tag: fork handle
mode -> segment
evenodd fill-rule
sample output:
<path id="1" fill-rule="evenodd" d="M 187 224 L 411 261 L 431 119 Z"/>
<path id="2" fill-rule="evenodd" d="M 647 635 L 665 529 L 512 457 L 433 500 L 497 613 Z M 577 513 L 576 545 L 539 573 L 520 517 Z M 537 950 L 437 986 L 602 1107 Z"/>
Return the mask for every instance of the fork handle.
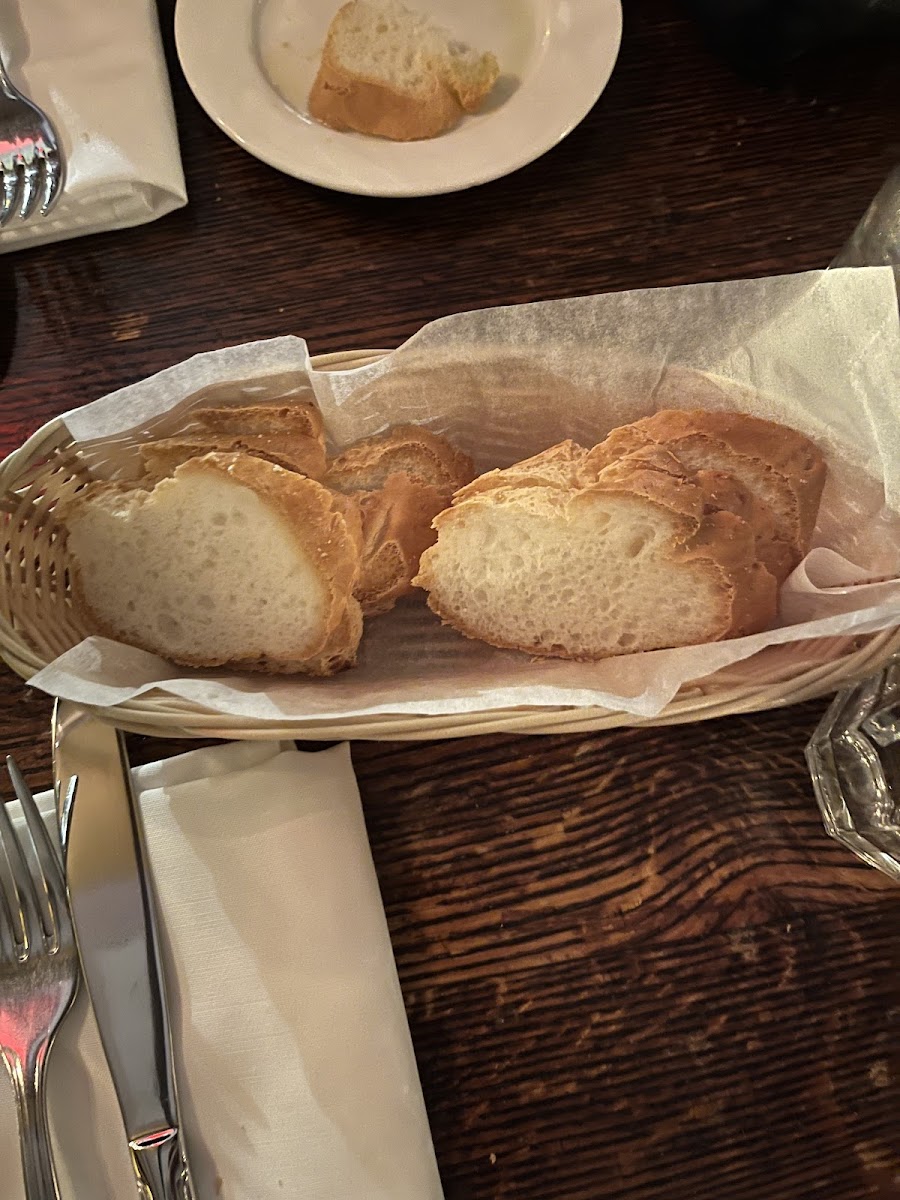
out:
<path id="1" fill-rule="evenodd" d="M 9 99 L 18 99 L 20 94 L 13 84 L 5 69 L 1 56 L 0 58 L 0 92 Z"/>
<path id="2" fill-rule="evenodd" d="M 12 1081 L 16 1099 L 22 1167 L 27 1200 L 59 1200 L 59 1191 L 51 1152 L 45 1093 L 45 1074 L 44 1067 L 50 1044 L 46 1042 L 24 1061 L 11 1051 L 4 1051 L 3 1056 Z"/>

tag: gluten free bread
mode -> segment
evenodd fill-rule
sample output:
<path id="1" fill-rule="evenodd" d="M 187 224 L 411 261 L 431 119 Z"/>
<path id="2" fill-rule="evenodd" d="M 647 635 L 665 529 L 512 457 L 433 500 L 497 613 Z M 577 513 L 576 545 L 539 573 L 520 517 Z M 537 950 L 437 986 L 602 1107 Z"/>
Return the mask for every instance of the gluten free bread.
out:
<path id="1" fill-rule="evenodd" d="M 758 532 L 757 545 L 759 557 L 781 583 L 808 552 L 826 476 L 824 459 L 808 438 L 785 426 L 743 414 L 686 410 L 664 410 L 612 432 L 607 439 L 588 453 L 584 465 L 586 477 L 633 450 L 646 445 L 663 445 L 691 472 L 716 472 L 719 478 L 728 477 L 743 491 L 745 505 L 756 510 L 753 522 Z"/>
<path id="2" fill-rule="evenodd" d="M 349 448 L 330 462 L 331 487 L 317 481 L 327 473 L 321 415 L 310 405 L 207 408 L 191 413 L 192 432 L 148 442 L 139 447 L 146 474 L 138 487 L 94 482 L 57 514 L 67 530 L 75 605 L 89 629 L 189 665 L 327 675 L 353 663 L 362 632 L 362 617 L 387 612 L 400 596 L 410 593 L 422 550 L 436 538 L 431 522 L 460 485 L 472 478 L 472 463 L 444 438 L 412 427 L 399 427 Z"/>
<path id="3" fill-rule="evenodd" d="M 338 130 L 350 130 L 402 141 L 435 137 L 455 126 L 464 114 L 477 111 L 497 80 L 500 70 L 494 54 L 474 51 L 397 0 L 352 0 L 339 9 L 329 28 L 319 68 L 309 96 L 309 112 L 316 119 Z"/>
<path id="4" fill-rule="evenodd" d="M 445 438 L 422 427 L 399 424 L 387 431 L 353 444 L 330 461 L 324 480 L 327 486 L 346 492 L 369 491 L 383 487 L 389 475 L 401 473 L 416 482 L 437 488 L 448 504 L 453 494 L 473 479 L 474 467 L 471 458 L 459 451 Z"/>
<path id="5" fill-rule="evenodd" d="M 746 635 L 774 623 L 779 584 L 809 549 L 825 475 L 823 458 L 807 438 L 782 426 L 738 414 L 669 410 L 619 428 L 592 449 L 566 440 L 514 465 L 473 478 L 473 463 L 444 438 L 417 426 L 399 426 L 354 444 L 326 461 L 321 415 L 310 405 L 264 405 L 195 411 L 185 432 L 141 447 L 147 474 L 138 485 L 91 482 L 57 514 L 67 531 L 74 605 L 91 630 L 193 666 L 328 675 L 354 662 L 364 619 L 388 611 L 402 595 L 424 588 L 433 611 L 464 635 L 528 653 L 583 660 Z"/>
<path id="6" fill-rule="evenodd" d="M 588 660 L 637 651 L 706 642 L 758 631 L 775 620 L 777 601 L 776 580 L 756 558 L 754 530 L 731 511 L 709 510 L 708 495 L 670 453 L 660 448 L 643 448 L 612 463 L 585 486 L 566 486 L 536 477 L 534 465 L 519 478 L 464 497 L 437 518 L 438 542 L 423 554 L 415 584 L 427 590 L 429 606 L 446 622 L 467 636 L 538 655 Z"/>
<path id="7" fill-rule="evenodd" d="M 618 429 L 591 450 L 567 440 L 511 467 L 486 473 L 456 493 L 452 508 L 437 518 L 438 543 L 423 554 L 415 584 L 428 591 L 428 603 L 444 621 L 470 637 L 536 654 L 581 659 L 717 640 L 755 632 L 773 623 L 777 613 L 777 587 L 809 550 L 826 473 L 823 457 L 808 439 L 786 427 L 741 414 L 667 410 Z"/>
<path id="8" fill-rule="evenodd" d="M 354 661 L 363 623 L 353 592 L 359 569 L 359 543 L 344 514 L 342 501 L 316 481 L 248 454 L 211 454 L 187 461 L 148 490 L 97 481 L 76 495 L 61 512 L 71 554 L 73 601 L 87 624 L 97 632 L 190 666 L 328 674 Z"/>
<path id="9" fill-rule="evenodd" d="M 473 460 L 460 452 L 446 439 L 418 426 L 398 426 L 352 445 L 331 460 L 323 482 L 358 506 L 362 530 L 362 551 L 360 576 L 355 593 L 367 616 L 387 612 L 401 596 L 411 593 L 421 554 L 437 538 L 432 523 L 439 512 L 450 504 L 454 492 L 473 479 Z"/>
<path id="10" fill-rule="evenodd" d="M 313 478 L 321 479 L 326 469 L 324 429 L 320 411 L 310 403 L 298 402 L 291 405 L 234 406 L 198 409 L 192 413 L 194 429 L 173 437 L 157 439 L 140 445 L 139 450 L 145 474 L 151 478 L 158 479 L 170 474 L 182 463 L 211 452 L 230 453 L 241 451 Z"/>

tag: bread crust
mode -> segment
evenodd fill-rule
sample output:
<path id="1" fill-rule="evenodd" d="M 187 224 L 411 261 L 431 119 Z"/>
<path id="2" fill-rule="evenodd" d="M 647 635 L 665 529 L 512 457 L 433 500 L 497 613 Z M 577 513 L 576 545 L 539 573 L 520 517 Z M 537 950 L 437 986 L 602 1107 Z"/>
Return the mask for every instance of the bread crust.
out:
<path id="1" fill-rule="evenodd" d="M 277 405 L 265 404 L 245 406 L 228 406 L 199 408 L 194 410 L 191 415 L 202 428 L 217 434 L 236 435 L 275 436 L 313 438 L 324 447 L 324 422 L 320 411 L 316 405 L 304 400 L 288 405 Z"/>
<path id="2" fill-rule="evenodd" d="M 716 484 L 721 498 L 738 506 L 743 498 L 722 480 L 699 479 L 684 469 L 676 455 L 660 446 L 645 446 L 611 465 L 602 472 L 593 487 L 602 491 L 625 488 L 686 518 L 691 524 L 674 557 L 684 562 L 708 561 L 718 568 L 728 592 L 731 617 L 720 638 L 740 636 L 762 630 L 775 620 L 778 602 L 778 581 L 762 562 L 757 560 L 757 529 L 738 512 L 710 505 L 710 497 Z"/>
<path id="3" fill-rule="evenodd" d="M 755 539 L 751 529 L 741 518 L 730 512 L 718 511 L 706 515 L 696 531 L 684 545 L 683 561 L 708 561 L 714 563 L 730 581 L 731 619 L 721 638 L 741 637 L 764 630 L 774 622 L 778 605 L 778 581 L 764 565 L 755 559 Z"/>
<path id="4" fill-rule="evenodd" d="M 470 457 L 458 450 L 445 438 L 425 428 L 399 424 L 386 432 L 354 443 L 331 460 L 323 480 L 326 486 L 345 492 L 378 490 L 392 474 L 403 473 L 415 482 L 436 487 L 449 503 L 452 494 L 474 478 L 474 465 Z"/>
<path id="5" fill-rule="evenodd" d="M 456 126 L 464 113 L 477 111 L 499 76 L 499 67 L 493 55 L 487 54 L 480 57 L 481 72 L 467 79 L 465 71 L 449 68 L 444 59 L 433 60 L 424 52 L 419 61 L 422 77 L 415 90 L 407 90 L 393 85 L 383 78 L 350 69 L 341 60 L 339 42 L 344 24 L 352 22 L 357 0 L 351 0 L 339 9 L 329 26 L 318 69 L 308 100 L 309 115 L 327 126 L 342 131 L 349 130 L 399 141 L 421 140 L 437 136 Z"/>
<path id="6" fill-rule="evenodd" d="M 740 413 L 697 410 L 662 410 L 647 422 L 653 424 L 654 436 L 660 433 L 663 441 L 695 433 L 707 433 L 723 441 L 737 454 L 763 462 L 771 469 L 786 477 L 792 485 L 798 502 L 799 530 L 801 542 L 807 549 L 814 530 L 827 471 L 823 455 L 809 438 L 788 426 Z"/>
<path id="7" fill-rule="evenodd" d="M 648 444 L 665 445 L 691 469 L 696 461 L 713 452 L 727 474 L 732 472 L 750 500 L 745 516 L 757 531 L 757 553 L 771 573 L 782 583 L 809 550 L 827 470 L 821 454 L 810 440 L 790 428 L 743 414 L 702 411 L 664 410 L 616 430 L 588 453 L 582 469 L 585 483 L 618 458 Z M 764 478 L 766 490 L 778 496 L 777 512 L 757 489 L 759 480 Z"/>
<path id="8" fill-rule="evenodd" d="M 720 511 L 731 512 L 745 520 L 755 534 L 756 554 L 762 564 L 780 585 L 792 571 L 797 561 L 797 553 L 793 546 L 779 537 L 772 509 L 725 471 L 700 470 L 694 473 L 694 479 L 706 494 L 709 512 Z"/>
<path id="9" fill-rule="evenodd" d="M 348 601 L 343 617 L 316 655 L 300 661 L 266 656 L 256 660 L 253 666 L 244 665 L 244 669 L 249 669 L 270 674 L 303 674 L 320 677 L 327 677 L 355 665 L 363 628 L 363 614 L 359 604 L 352 596 Z"/>
<path id="10" fill-rule="evenodd" d="M 268 461 L 286 469 L 320 480 L 326 471 L 326 457 L 324 447 L 319 440 L 306 436 L 280 436 L 272 434 L 219 434 L 211 431 L 205 434 L 176 436 L 145 443 L 138 448 L 145 473 L 151 478 L 158 479 L 172 474 L 177 467 L 192 458 L 201 457 L 208 453 L 243 453 Z"/>
<path id="11" fill-rule="evenodd" d="M 353 131 L 397 141 L 414 141 L 436 137 L 457 125 L 464 112 L 462 105 L 438 77 L 433 77 L 427 96 L 404 93 L 376 80 L 355 77 L 344 71 L 340 64 L 330 59 L 327 45 L 311 90 L 308 103 L 310 116 L 337 131 Z"/>
<path id="12" fill-rule="evenodd" d="M 359 574 L 359 557 L 356 543 L 347 523 L 343 504 L 325 487 L 316 481 L 262 460 L 238 453 L 226 455 L 213 454 L 187 462 L 179 471 L 210 471 L 228 476 L 268 501 L 275 511 L 279 512 L 306 555 L 317 564 L 329 590 L 330 601 L 325 621 L 326 631 L 319 645 L 308 650 L 310 655 L 320 651 L 341 620 Z"/>
<path id="13" fill-rule="evenodd" d="M 569 438 L 531 457 L 506 468 L 491 470 L 455 492 L 452 502 L 457 503 L 498 487 L 545 485 L 571 489 L 578 486 L 581 480 L 581 471 L 588 450 Z"/>

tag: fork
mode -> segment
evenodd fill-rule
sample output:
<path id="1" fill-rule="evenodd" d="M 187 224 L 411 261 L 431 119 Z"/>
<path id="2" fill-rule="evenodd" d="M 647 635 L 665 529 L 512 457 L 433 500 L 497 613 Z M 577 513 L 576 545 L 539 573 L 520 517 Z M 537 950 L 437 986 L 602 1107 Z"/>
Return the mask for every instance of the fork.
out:
<path id="1" fill-rule="evenodd" d="M 21 1158 L 27 1200 L 58 1200 L 59 1194 L 50 1145 L 45 1089 L 46 1065 L 55 1033 L 74 998 L 78 976 L 77 952 L 61 866 L 31 792 L 12 758 L 6 757 L 7 767 L 28 828 L 17 833 L 5 804 L 0 798 L 0 1051 L 12 1081 L 17 1103 Z"/>
<path id="2" fill-rule="evenodd" d="M 7 224 L 16 212 L 23 221 L 30 218 L 38 206 L 41 215 L 47 215 L 62 192 L 64 180 L 64 162 L 55 129 L 43 111 L 21 93 L 11 81 L 0 58 L 0 182 L 2 189 L 0 200 L 0 230 Z"/>

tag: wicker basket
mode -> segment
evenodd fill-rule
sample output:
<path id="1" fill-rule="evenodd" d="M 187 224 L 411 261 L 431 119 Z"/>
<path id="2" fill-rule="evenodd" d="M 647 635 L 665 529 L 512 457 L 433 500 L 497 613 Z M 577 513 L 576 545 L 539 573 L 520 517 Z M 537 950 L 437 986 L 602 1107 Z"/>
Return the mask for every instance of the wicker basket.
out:
<path id="1" fill-rule="evenodd" d="M 447 715 L 385 715 L 337 720 L 311 719 L 287 724 L 227 717 L 177 697 L 153 693 L 96 712 L 125 730 L 156 736 L 243 739 L 329 739 L 407 740 L 460 737 L 496 733 L 560 733 L 608 729 L 625 725 L 666 725 L 788 705 L 831 692 L 874 671 L 900 649 L 900 628 L 871 635 L 817 640 L 762 654 L 684 687 L 663 712 L 651 720 L 598 708 L 519 708 Z M 58 418 L 43 427 L 0 465 L 0 505 L 5 523 L 4 569 L 0 587 L 0 656 L 25 680 L 84 637 L 71 608 L 63 541 L 48 515 L 54 506 L 92 476 L 88 462 Z M 314 358 L 313 366 L 330 371 L 360 367 L 380 357 L 383 351 L 361 351 Z"/>

